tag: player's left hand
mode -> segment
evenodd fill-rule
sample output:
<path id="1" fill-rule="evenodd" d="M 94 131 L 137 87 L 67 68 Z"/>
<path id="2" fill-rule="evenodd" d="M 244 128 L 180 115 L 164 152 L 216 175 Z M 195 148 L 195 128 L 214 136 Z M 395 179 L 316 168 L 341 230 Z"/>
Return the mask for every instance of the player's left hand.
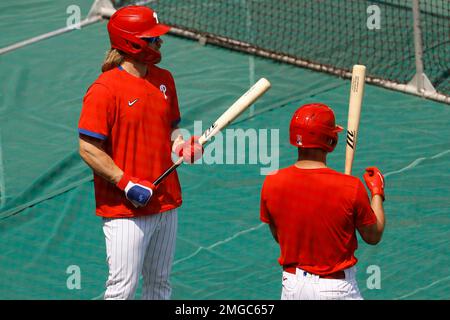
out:
<path id="1" fill-rule="evenodd" d="M 131 177 L 124 173 L 122 179 L 115 185 L 120 189 L 125 192 L 126 198 L 137 208 L 146 206 L 153 194 L 156 187 L 150 182 L 145 180 L 141 180 L 134 177 Z"/>
<path id="2" fill-rule="evenodd" d="M 185 143 L 180 143 L 176 146 L 174 151 L 179 157 L 183 157 L 183 161 L 190 164 L 194 163 L 194 162 L 202 157 L 204 150 L 203 146 L 198 142 L 199 138 L 198 136 L 192 136 L 189 140 L 184 142 Z"/>
<path id="3" fill-rule="evenodd" d="M 377 167 L 368 167 L 367 169 L 366 167 L 366 172 L 363 176 L 364 179 L 371 193 L 372 197 L 376 195 L 380 195 L 382 197 L 383 201 L 385 200 L 384 187 L 384 177 L 381 172 Z"/>

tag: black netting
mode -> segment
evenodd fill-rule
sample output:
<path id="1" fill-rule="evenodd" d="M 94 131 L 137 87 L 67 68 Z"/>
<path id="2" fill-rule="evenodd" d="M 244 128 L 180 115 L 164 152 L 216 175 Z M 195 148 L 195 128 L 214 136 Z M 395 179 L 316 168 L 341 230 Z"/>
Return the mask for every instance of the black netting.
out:
<path id="1" fill-rule="evenodd" d="M 431 80 L 436 88 L 445 94 L 450 95 L 450 1 L 446 0 L 443 1 L 430 0 L 421 2 L 422 19 L 421 19 L 423 38 L 425 72 L 429 75 Z"/>
<path id="2" fill-rule="evenodd" d="M 330 67 L 343 71 L 350 71 L 353 65 L 359 63 L 367 66 L 368 76 L 404 83 L 410 82 L 415 73 L 415 61 L 412 4 L 412 0 L 278 0 L 156 0 L 148 4 L 157 10 L 161 20 L 170 25 L 209 37 L 215 37 L 215 44 L 218 40 L 229 47 L 235 46 L 235 40 L 248 44 L 252 47 Z M 446 0 L 420 0 L 425 72 L 439 92 L 450 95 L 449 71 L 450 67 L 450 2 Z M 380 28 L 368 29 L 368 19 L 379 9 L 380 16 Z M 122 0 L 121 5 L 131 2 Z"/>

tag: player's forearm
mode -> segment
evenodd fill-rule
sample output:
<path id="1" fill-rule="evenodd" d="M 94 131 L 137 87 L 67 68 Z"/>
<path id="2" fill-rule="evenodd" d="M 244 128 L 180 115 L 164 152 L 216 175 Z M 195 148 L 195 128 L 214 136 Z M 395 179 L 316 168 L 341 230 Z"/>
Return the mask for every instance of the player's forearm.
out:
<path id="1" fill-rule="evenodd" d="M 383 205 L 383 200 L 381 196 L 379 195 L 374 195 L 371 202 L 371 206 L 377 218 L 377 230 L 380 235 L 380 238 L 384 230 L 385 224 L 385 217 Z"/>
<path id="2" fill-rule="evenodd" d="M 120 181 L 123 174 L 123 171 L 117 166 L 109 155 L 97 146 L 95 146 L 80 139 L 80 155 L 90 168 L 98 175 L 102 177 L 111 183 L 115 184 Z"/>

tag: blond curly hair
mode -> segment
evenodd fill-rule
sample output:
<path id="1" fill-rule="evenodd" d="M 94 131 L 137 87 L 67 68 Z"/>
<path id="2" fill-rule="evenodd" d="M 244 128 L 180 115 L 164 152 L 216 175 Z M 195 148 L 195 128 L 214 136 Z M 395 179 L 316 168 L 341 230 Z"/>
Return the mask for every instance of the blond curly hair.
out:
<path id="1" fill-rule="evenodd" d="M 119 50 L 111 48 L 107 52 L 101 68 L 102 72 L 105 72 L 112 69 L 117 67 L 123 62 L 125 57 L 124 56 Z"/>

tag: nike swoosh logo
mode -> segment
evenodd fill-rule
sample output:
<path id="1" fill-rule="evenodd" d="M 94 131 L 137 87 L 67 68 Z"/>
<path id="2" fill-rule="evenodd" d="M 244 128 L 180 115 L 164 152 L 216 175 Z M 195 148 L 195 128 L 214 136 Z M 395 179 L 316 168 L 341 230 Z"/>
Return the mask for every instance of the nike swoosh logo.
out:
<path id="1" fill-rule="evenodd" d="M 131 102 L 129 100 L 128 102 L 128 106 L 130 106 L 130 107 L 135 104 L 138 100 L 139 99 L 135 99 L 135 100 Z"/>

